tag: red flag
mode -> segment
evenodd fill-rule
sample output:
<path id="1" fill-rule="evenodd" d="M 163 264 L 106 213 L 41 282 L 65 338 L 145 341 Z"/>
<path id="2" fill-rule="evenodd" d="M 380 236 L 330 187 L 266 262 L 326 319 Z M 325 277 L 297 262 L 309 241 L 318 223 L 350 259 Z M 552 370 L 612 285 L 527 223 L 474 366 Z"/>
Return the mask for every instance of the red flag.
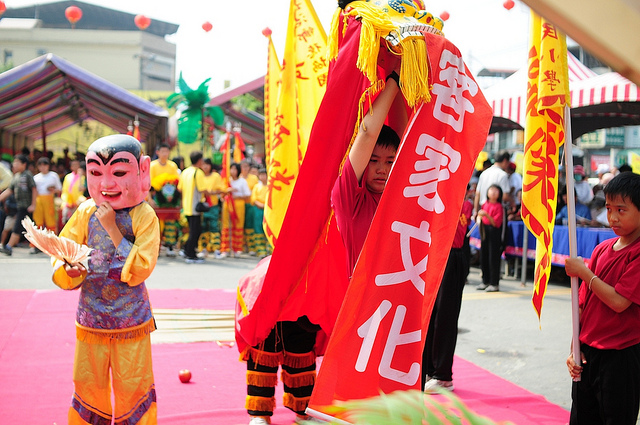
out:
<path id="1" fill-rule="evenodd" d="M 379 206 L 358 261 L 324 359 L 309 406 L 313 410 L 320 410 L 334 401 L 364 398 L 399 390 L 419 389 L 422 351 L 430 317 L 449 253 L 455 232 L 467 184 L 471 176 L 477 155 L 485 144 L 492 116 L 492 111 L 456 47 L 443 37 L 425 34 L 431 70 L 432 100 L 419 108 L 411 118 Z"/>
<path id="2" fill-rule="evenodd" d="M 265 339 L 275 324 L 291 293 L 295 292 L 300 282 L 305 282 L 306 270 L 313 257 L 327 242 L 323 236 L 326 232 L 331 214 L 330 194 L 341 164 L 356 128 L 359 108 L 366 102 L 362 96 L 369 86 L 369 82 L 356 66 L 361 24 L 352 17 L 348 17 L 349 25 L 344 34 L 340 32 L 341 51 L 337 60 L 331 63 L 326 92 L 313 125 L 308 146 L 275 249 L 259 296 L 249 314 L 236 320 L 236 330 L 245 342 L 253 346 Z M 342 294 L 329 293 L 316 303 L 326 303 L 329 310 L 338 309 L 342 301 Z M 321 285 L 325 283 L 319 280 L 315 282 L 308 281 L 308 285 Z"/>

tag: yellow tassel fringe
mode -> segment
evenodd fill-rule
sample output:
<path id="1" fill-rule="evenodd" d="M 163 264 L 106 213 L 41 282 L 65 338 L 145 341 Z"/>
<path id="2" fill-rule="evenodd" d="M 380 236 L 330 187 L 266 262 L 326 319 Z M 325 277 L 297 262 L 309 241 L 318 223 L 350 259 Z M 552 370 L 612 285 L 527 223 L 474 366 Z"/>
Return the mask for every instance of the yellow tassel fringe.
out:
<path id="1" fill-rule="evenodd" d="M 283 405 L 288 408 L 296 412 L 304 412 L 308 405 L 310 397 L 303 397 L 297 398 L 292 395 L 286 392 L 283 396 Z"/>
<path id="2" fill-rule="evenodd" d="M 285 352 L 283 364 L 290 367 L 297 368 L 302 368 L 310 366 L 316 362 L 316 356 L 314 352 L 298 354 L 299 353 L 293 353 Z"/>
<path id="3" fill-rule="evenodd" d="M 246 396 L 245 409 L 248 410 L 263 412 L 273 412 L 275 408 L 275 397 L 268 397 L 250 396 Z"/>
<path id="4" fill-rule="evenodd" d="M 306 386 L 314 385 L 316 380 L 316 371 L 311 371 L 293 375 L 283 370 L 281 373 L 281 378 L 284 385 L 290 388 L 298 388 Z"/>
<path id="5" fill-rule="evenodd" d="M 78 340 L 90 344 L 128 343 L 138 341 L 144 338 L 156 329 L 155 322 L 153 318 L 148 321 L 138 326 L 129 328 L 112 330 L 108 329 L 96 329 L 83 326 L 76 322 L 76 336 Z"/>
<path id="6" fill-rule="evenodd" d="M 251 371 L 247 371 L 247 384 L 252 386 L 263 387 L 275 387 L 278 381 L 277 377 L 277 373 L 268 373 Z"/>
<path id="7" fill-rule="evenodd" d="M 357 67 L 369 80 L 373 86 L 378 82 L 377 67 L 378 55 L 380 48 L 380 40 L 393 31 L 397 31 L 396 25 L 384 11 L 368 2 L 360 0 L 350 3 L 345 11 L 337 10 L 333 17 L 328 44 L 328 55 L 330 60 L 337 58 L 338 52 L 339 26 L 343 25 L 343 35 L 346 30 L 348 17 L 354 17 L 361 21 L 362 27 L 361 31 L 357 63 Z M 402 59 L 400 77 L 400 87 L 409 107 L 414 107 L 430 100 L 429 65 L 425 40 L 420 38 L 410 37 L 401 40 L 398 46 Z M 339 17 L 342 12 L 342 21 Z"/>
<path id="8" fill-rule="evenodd" d="M 283 353 L 272 353 L 264 351 L 259 350 L 252 347 L 248 347 L 243 350 L 240 356 L 240 361 L 246 361 L 251 358 L 255 363 L 263 366 L 272 367 L 278 367 L 283 361 Z"/>

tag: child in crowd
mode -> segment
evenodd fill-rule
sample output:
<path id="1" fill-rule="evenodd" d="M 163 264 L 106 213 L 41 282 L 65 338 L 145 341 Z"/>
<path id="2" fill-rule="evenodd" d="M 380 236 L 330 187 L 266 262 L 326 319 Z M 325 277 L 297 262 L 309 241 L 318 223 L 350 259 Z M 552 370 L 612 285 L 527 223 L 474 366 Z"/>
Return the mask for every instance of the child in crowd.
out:
<path id="1" fill-rule="evenodd" d="M 640 404 L 640 278 L 640 175 L 632 173 L 621 173 L 610 181 L 604 189 L 606 200 L 607 217 L 611 228 L 618 237 L 601 242 L 594 250 L 588 268 L 581 257 L 567 259 L 565 263 L 566 274 L 583 280 L 579 290 L 581 365 L 575 364 L 572 353 L 566 361 L 571 377 L 581 379 L 577 382 L 573 381 L 570 425 L 599 424 L 636 425 Z"/>
<path id="2" fill-rule="evenodd" d="M 500 186 L 494 184 L 489 187 L 487 191 L 487 201 L 482 205 L 481 209 L 478 213 L 478 217 L 482 218 L 481 229 L 481 266 L 483 282 L 475 289 L 479 290 L 484 290 L 488 292 L 495 292 L 499 291 L 501 252 L 502 254 L 502 236 L 504 216 L 504 208 L 502 204 L 503 193 Z"/>

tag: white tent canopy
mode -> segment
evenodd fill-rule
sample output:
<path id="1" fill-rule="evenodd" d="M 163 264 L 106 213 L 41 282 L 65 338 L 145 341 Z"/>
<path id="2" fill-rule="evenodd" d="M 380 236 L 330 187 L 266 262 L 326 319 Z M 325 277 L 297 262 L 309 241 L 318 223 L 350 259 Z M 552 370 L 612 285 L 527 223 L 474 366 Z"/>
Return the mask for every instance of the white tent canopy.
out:
<path id="1" fill-rule="evenodd" d="M 614 127 L 624 125 L 640 125 L 640 89 L 634 84 L 614 71 L 600 75 L 583 65 L 576 57 L 568 53 L 569 76 L 571 97 L 572 136 L 576 138 L 583 134 L 602 128 Z M 494 118 L 492 123 L 491 132 L 505 131 L 524 128 L 525 122 L 526 95 L 527 85 L 527 69 L 523 68 L 504 80 L 486 89 L 484 93 L 494 112 Z"/>

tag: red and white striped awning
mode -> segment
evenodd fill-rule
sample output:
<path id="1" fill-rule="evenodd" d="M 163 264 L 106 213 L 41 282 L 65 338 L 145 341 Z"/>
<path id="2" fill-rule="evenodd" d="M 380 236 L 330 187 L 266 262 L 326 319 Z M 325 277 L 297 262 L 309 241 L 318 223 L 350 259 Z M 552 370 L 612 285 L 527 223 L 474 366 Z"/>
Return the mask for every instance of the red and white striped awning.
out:
<path id="1" fill-rule="evenodd" d="M 640 100 L 640 88 L 633 83 L 616 72 L 610 72 L 593 77 L 587 80 L 578 81 L 570 84 L 571 96 L 571 107 L 575 108 L 613 102 L 635 102 Z"/>
<path id="2" fill-rule="evenodd" d="M 505 119 L 516 123 L 524 128 L 526 101 L 526 93 L 528 80 L 527 75 L 527 69 L 523 68 L 504 80 L 484 90 L 484 94 L 487 100 L 492 107 L 494 112 L 494 117 Z M 581 63 L 574 55 L 569 52 L 568 59 L 570 90 L 574 91 L 574 86 L 590 81 L 597 77 L 596 73 Z M 588 85 L 581 86 L 581 90 L 587 89 Z"/>

